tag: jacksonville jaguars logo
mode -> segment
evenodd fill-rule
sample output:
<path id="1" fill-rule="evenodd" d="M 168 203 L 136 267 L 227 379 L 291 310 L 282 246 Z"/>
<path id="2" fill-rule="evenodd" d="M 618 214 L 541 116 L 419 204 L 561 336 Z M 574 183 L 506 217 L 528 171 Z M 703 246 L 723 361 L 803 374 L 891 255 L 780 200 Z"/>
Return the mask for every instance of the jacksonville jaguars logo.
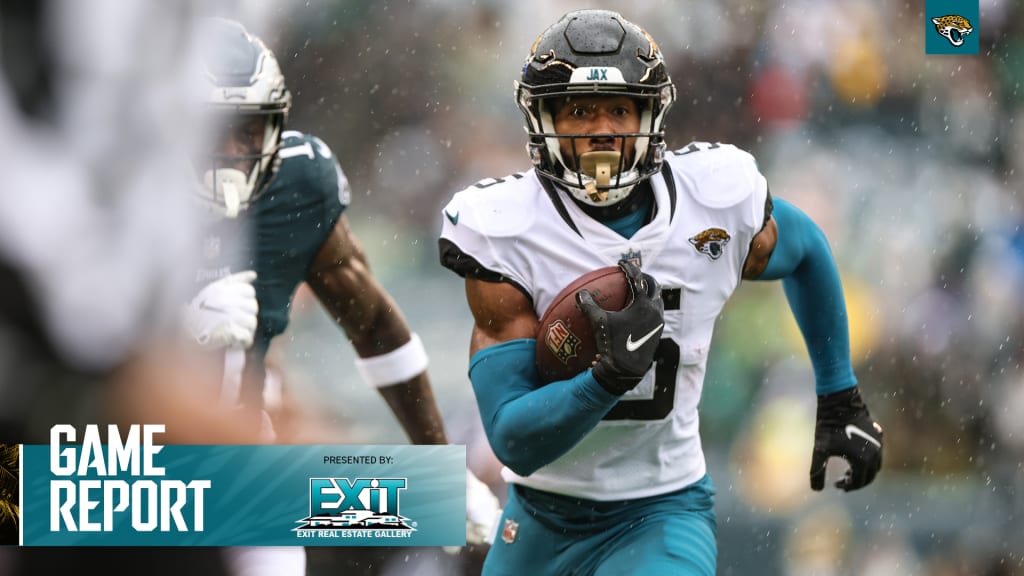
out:
<path id="1" fill-rule="evenodd" d="M 951 45 L 958 47 L 962 45 L 966 36 L 973 32 L 973 28 L 967 18 L 957 15 L 948 15 L 931 19 L 936 28 L 937 33 L 943 36 L 949 41 Z"/>
<path id="2" fill-rule="evenodd" d="M 638 51 L 637 57 L 646 62 L 649 67 L 655 66 L 663 60 L 659 47 L 651 35 L 645 31 L 641 30 L 642 33 L 648 42 L 649 44 L 649 49 L 647 54 Z"/>
<path id="3" fill-rule="evenodd" d="M 688 239 L 691 244 L 698 252 L 707 256 L 712 260 L 717 260 L 722 254 L 731 237 L 726 231 L 720 228 L 709 228 Z"/>

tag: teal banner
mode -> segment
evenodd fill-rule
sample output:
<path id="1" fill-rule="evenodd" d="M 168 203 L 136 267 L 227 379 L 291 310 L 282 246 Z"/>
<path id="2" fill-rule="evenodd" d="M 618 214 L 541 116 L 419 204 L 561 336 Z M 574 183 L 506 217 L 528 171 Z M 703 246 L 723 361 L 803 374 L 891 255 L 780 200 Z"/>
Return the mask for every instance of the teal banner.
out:
<path id="1" fill-rule="evenodd" d="M 465 446 L 378 445 L 161 446 L 142 443 L 110 445 L 80 444 L 24 445 L 22 452 L 22 546 L 460 546 L 465 544 Z"/>

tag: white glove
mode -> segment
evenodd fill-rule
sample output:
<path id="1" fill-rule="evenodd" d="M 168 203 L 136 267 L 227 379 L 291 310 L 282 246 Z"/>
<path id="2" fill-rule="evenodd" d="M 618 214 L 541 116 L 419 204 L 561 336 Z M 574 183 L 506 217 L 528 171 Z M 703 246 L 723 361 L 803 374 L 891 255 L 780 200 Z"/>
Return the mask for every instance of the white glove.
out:
<path id="1" fill-rule="evenodd" d="M 481 545 L 485 543 L 489 544 L 493 542 L 496 528 L 502 513 L 499 500 L 489 487 L 475 476 L 468 468 L 467 470 L 467 544 Z"/>
<path id="2" fill-rule="evenodd" d="M 499 500 L 487 485 L 477 478 L 471 471 L 467 468 L 466 517 L 466 539 L 467 545 L 476 545 L 489 544 L 493 542 L 502 513 Z M 458 554 L 460 547 L 456 546 L 448 546 L 443 549 L 450 554 Z"/>
<path id="3" fill-rule="evenodd" d="M 203 348 L 210 349 L 237 348 L 246 349 L 252 345 L 257 324 L 258 303 L 253 284 L 257 276 L 255 271 L 249 270 L 233 274 L 217 280 L 204 287 L 188 305 L 186 315 L 186 324 L 192 336 Z"/>

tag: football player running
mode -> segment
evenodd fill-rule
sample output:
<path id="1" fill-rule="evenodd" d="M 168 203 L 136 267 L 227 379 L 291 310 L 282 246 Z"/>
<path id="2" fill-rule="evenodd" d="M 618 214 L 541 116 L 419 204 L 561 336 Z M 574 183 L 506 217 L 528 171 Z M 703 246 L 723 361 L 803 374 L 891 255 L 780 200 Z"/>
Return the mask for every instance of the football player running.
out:
<path id="1" fill-rule="evenodd" d="M 468 305 L 474 317 L 469 370 L 485 430 L 510 487 L 498 538 L 487 555 L 484 574 L 716 574 L 714 492 L 699 438 L 698 409 L 714 322 L 741 280 L 782 280 L 788 302 L 806 342 L 815 375 L 818 406 L 810 475 L 811 489 L 822 490 L 829 456 L 846 458 L 851 468 L 835 487 L 848 491 L 869 485 L 881 466 L 882 433 L 861 399 L 852 367 L 843 291 L 826 237 L 813 221 L 789 202 L 773 199 L 752 155 L 729 144 L 694 142 L 674 152 L 665 149 L 663 125 L 676 94 L 658 46 L 647 32 L 612 11 L 586 10 L 568 13 L 536 38 L 515 88 L 515 101 L 525 116 L 532 170 L 501 179 L 484 181 L 456 194 L 444 209 L 440 246 L 441 263 L 464 278 Z M 577 294 L 577 306 L 590 319 L 599 352 L 592 368 L 572 378 L 541 385 L 534 363 L 538 320 L 561 289 L 586 272 L 617 263 L 628 276 L 633 302 L 620 312 L 603 312 L 585 290 Z"/>
<path id="2" fill-rule="evenodd" d="M 413 444 L 445 444 L 446 436 L 427 373 L 428 357 L 420 338 L 411 330 L 396 303 L 375 278 L 344 213 L 351 199 L 349 184 L 335 156 L 323 141 L 314 136 L 284 129 L 292 99 L 275 55 L 239 22 L 213 17 L 205 30 L 204 65 L 211 86 L 209 107 L 222 127 L 217 153 L 200 168 L 199 198 L 212 215 L 203 240 L 205 264 L 195 275 L 199 291 L 188 307 L 189 326 L 196 342 L 203 347 L 225 352 L 225 401 L 248 406 L 261 404 L 266 354 L 272 339 L 287 329 L 291 299 L 301 282 L 306 282 L 352 344 L 358 356 L 356 366 L 363 379 L 381 393 Z M 497 498 L 467 470 L 469 518 L 497 519 Z M 467 540 L 478 544 L 482 529 L 477 523 L 467 522 Z M 266 417 L 259 431 L 265 441 L 273 437 Z"/>

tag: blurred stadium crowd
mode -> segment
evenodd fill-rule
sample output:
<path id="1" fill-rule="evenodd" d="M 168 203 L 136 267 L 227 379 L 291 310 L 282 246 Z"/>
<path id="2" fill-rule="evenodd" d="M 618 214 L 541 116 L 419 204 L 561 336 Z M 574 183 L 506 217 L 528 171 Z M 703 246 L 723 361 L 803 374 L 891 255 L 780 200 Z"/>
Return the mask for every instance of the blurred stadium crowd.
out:
<path id="1" fill-rule="evenodd" d="M 719 573 L 773 575 L 1024 575 L 1024 264 L 1024 6 L 1016 0 L 981 0 L 978 56 L 925 56 L 924 0 L 865 0 L 657 0 L 630 7 L 609 1 L 305 0 L 232 0 L 205 6 L 242 20 L 276 52 L 295 99 L 289 127 L 318 134 L 335 151 L 354 189 L 349 218 L 383 284 L 398 302 L 431 355 L 430 372 L 452 442 L 467 443 L 470 467 L 502 495 L 498 466 L 482 434 L 466 370 L 471 321 L 458 281 L 437 264 L 438 213 L 452 193 L 486 177 L 499 177 L 529 168 L 521 117 L 512 99 L 512 84 L 537 33 L 567 10 L 583 7 L 615 9 L 646 27 L 660 43 L 681 96 L 669 116 L 668 143 L 675 150 L 694 140 L 731 142 L 755 154 L 775 196 L 794 201 L 821 225 L 832 243 L 845 282 L 855 365 L 866 400 L 886 430 L 885 465 L 875 485 L 857 494 L 812 493 L 807 486 L 815 407 L 811 368 L 778 284 L 749 284 L 739 290 L 718 322 L 702 407 L 705 448 L 718 491 Z M 325 420 L 343 443 L 406 443 L 385 406 L 354 370 L 352 349 L 311 298 L 300 292 L 289 333 L 275 342 L 272 357 L 297 418 Z M 472 568 L 434 550 L 384 549 L 349 554 L 351 574 L 472 574 Z M 338 559 L 320 551 L 310 555 L 310 576 L 336 572 Z"/>

